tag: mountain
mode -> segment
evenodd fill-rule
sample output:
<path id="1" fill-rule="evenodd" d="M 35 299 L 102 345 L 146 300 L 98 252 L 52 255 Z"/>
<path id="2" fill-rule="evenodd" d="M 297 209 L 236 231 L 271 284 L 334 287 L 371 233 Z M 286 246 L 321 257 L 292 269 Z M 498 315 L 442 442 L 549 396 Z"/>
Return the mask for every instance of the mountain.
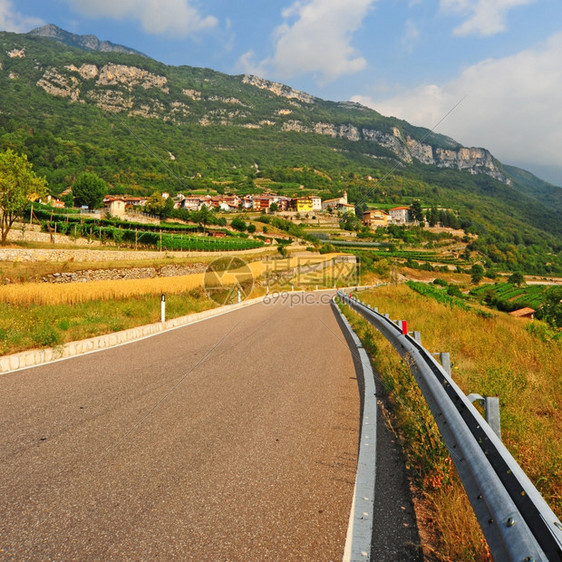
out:
<path id="1" fill-rule="evenodd" d="M 555 256 L 562 248 L 562 190 L 518 169 L 504 166 L 485 148 L 464 147 L 454 140 L 351 102 L 332 102 L 250 75 L 231 76 L 203 68 L 169 66 L 117 45 L 113 50 L 96 50 L 102 43 L 89 36 L 77 36 L 48 25 L 41 33 L 19 34 L 0 32 L 0 148 L 11 147 L 26 154 L 55 194 L 67 188 L 82 170 L 94 171 L 110 183 L 113 192 L 150 194 L 155 190 L 174 192 L 199 188 L 246 192 L 258 189 L 285 189 L 287 193 L 317 192 L 325 198 L 347 189 L 351 201 L 360 205 L 382 203 L 406 204 L 418 197 L 423 205 L 456 209 L 470 230 L 501 244 L 518 246 L 522 255 L 535 245 Z M 541 261 L 552 263 L 552 259 L 533 258 L 534 270 L 540 270 Z M 507 247 L 500 252 L 504 263 L 510 254 Z"/>
<path id="2" fill-rule="evenodd" d="M 89 51 L 115 52 L 133 54 L 143 56 L 147 56 L 142 53 L 133 49 L 107 41 L 101 41 L 94 35 L 79 35 L 68 32 L 53 24 L 50 24 L 34 29 L 28 33 L 28 35 L 46 38 L 55 40 L 65 45 Z"/>

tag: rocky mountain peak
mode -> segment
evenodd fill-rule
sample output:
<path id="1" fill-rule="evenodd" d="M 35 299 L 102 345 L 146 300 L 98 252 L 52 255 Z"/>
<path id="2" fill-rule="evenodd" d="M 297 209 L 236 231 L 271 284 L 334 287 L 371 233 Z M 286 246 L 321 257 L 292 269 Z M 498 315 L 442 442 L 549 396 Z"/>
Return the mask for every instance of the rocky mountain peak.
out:
<path id="1" fill-rule="evenodd" d="M 85 35 L 80 35 L 68 32 L 53 24 L 49 24 L 30 31 L 28 35 L 46 38 L 54 40 L 69 46 L 89 51 L 115 52 L 139 55 L 146 57 L 143 53 L 127 47 L 107 41 L 100 41 L 96 36 L 91 34 Z"/>

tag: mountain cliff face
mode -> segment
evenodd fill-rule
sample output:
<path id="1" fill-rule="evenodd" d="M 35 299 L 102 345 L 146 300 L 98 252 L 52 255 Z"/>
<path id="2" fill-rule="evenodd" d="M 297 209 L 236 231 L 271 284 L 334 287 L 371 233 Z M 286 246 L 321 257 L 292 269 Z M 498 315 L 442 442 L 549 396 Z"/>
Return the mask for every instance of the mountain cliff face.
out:
<path id="1" fill-rule="evenodd" d="M 51 96 L 64 98 L 73 103 L 94 104 L 103 111 L 160 120 L 180 125 L 196 123 L 203 128 L 215 125 L 255 129 L 267 128 L 286 133 L 292 132 L 326 136 L 353 142 L 362 142 L 387 149 L 387 157 L 372 153 L 373 159 L 394 157 L 402 164 L 410 164 L 415 161 L 440 168 L 456 169 L 474 174 L 485 174 L 503 182 L 510 183 L 499 164 L 487 150 L 480 148 L 465 148 L 444 137 L 440 139 L 441 146 L 427 142 L 424 135 L 419 139 L 405 132 L 400 125 L 384 123 L 382 128 L 368 122 L 370 116 L 377 116 L 378 123 L 382 117 L 372 110 L 355 104 L 332 104 L 286 86 L 251 75 L 229 77 L 230 82 L 235 81 L 240 95 L 222 95 L 212 92 L 207 83 L 202 87 L 181 87 L 182 80 L 169 79 L 166 74 L 166 67 L 162 65 L 162 73 L 156 73 L 136 65 L 109 63 L 98 65 L 80 61 L 78 55 L 74 64 L 47 66 L 35 84 Z M 264 112 L 255 90 L 266 92 L 276 98 L 276 103 L 270 104 L 270 111 Z M 315 114 L 324 113 L 328 104 L 333 121 L 317 118 Z M 25 52 L 18 51 L 18 58 L 25 59 Z M 91 41 L 84 48 L 89 49 L 97 43 Z"/>

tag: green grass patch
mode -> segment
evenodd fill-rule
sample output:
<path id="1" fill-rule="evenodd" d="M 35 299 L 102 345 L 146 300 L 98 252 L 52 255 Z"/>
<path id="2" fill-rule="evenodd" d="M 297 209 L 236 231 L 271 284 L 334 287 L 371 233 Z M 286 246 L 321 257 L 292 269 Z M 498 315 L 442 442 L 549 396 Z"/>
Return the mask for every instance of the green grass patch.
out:
<path id="1" fill-rule="evenodd" d="M 0 356 L 34 348 L 51 347 L 78 340 L 160 321 L 160 296 L 148 295 L 124 299 L 91 301 L 70 305 L 22 305 L 0 304 Z M 166 318 L 169 319 L 212 308 L 217 305 L 201 290 L 186 293 L 168 295 L 166 301 Z"/>
<path id="2" fill-rule="evenodd" d="M 471 309 L 471 308 L 463 297 L 451 295 L 447 292 L 448 288 L 439 288 L 435 285 L 432 285 L 425 283 L 411 281 L 407 281 L 406 285 L 421 295 L 431 298 L 443 304 L 453 307 L 457 307 L 467 311 Z"/>
<path id="3" fill-rule="evenodd" d="M 507 282 L 502 282 L 493 284 L 485 284 L 471 289 L 470 294 L 489 305 L 494 306 L 500 310 L 509 311 L 525 307 L 530 307 L 536 310 L 545 302 L 549 287 L 545 285 L 530 285 L 516 286 Z"/>

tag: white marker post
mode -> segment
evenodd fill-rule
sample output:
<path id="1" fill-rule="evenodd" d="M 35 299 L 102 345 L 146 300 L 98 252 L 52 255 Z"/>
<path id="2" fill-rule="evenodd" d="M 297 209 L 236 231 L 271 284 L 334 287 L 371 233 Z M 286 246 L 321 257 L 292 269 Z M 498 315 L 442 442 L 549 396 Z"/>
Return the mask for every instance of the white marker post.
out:
<path id="1" fill-rule="evenodd" d="M 162 323 L 165 322 L 165 310 L 166 306 L 165 299 L 165 294 L 162 294 L 161 297 L 161 321 Z"/>

